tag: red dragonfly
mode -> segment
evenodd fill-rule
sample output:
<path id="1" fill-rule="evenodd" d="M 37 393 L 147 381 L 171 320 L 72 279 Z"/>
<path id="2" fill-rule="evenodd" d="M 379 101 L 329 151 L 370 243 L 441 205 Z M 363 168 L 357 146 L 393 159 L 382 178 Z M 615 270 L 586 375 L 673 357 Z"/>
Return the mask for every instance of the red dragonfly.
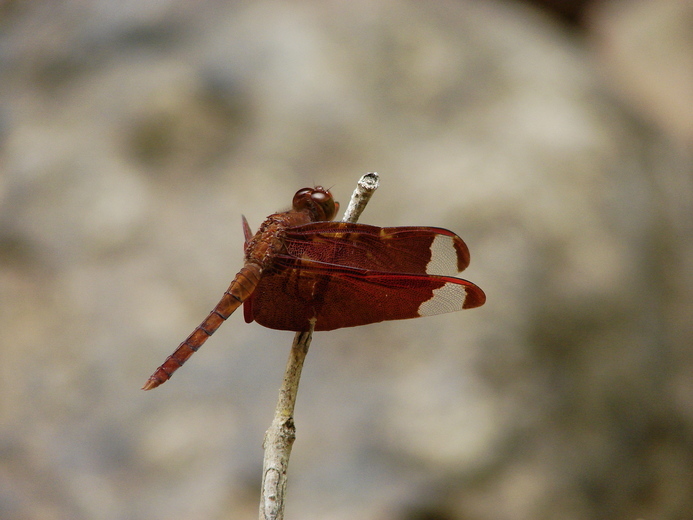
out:
<path id="1" fill-rule="evenodd" d="M 312 323 L 316 332 L 392 320 L 427 316 L 482 306 L 486 298 L 484 292 L 472 283 L 452 276 L 468 267 L 470 251 L 460 237 L 445 229 L 430 227 L 397 227 L 383 228 L 355 223 L 331 222 L 340 207 L 326 188 L 318 187 L 300 189 L 295 195 L 292 210 L 269 215 L 254 237 L 244 217 L 245 263 L 211 313 L 180 345 L 150 377 L 142 389 L 149 390 L 165 382 L 219 327 L 243 303 L 245 322 L 256 321 L 267 328 L 295 331 L 307 331 Z"/>

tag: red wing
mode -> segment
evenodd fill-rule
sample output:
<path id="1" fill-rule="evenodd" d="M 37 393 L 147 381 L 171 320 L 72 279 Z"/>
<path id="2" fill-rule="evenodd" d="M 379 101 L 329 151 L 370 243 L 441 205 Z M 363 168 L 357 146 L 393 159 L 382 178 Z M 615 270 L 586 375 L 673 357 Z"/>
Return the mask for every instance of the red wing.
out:
<path id="1" fill-rule="evenodd" d="M 449 230 L 429 227 L 398 227 L 382 228 L 370 225 L 334 222 L 319 222 L 293 227 L 286 230 L 286 244 L 288 254 L 298 258 L 305 258 L 339 266 L 353 267 L 386 273 L 397 273 L 453 275 L 465 269 L 469 263 L 469 251 L 462 239 Z"/>
<path id="2" fill-rule="evenodd" d="M 451 312 L 482 305 L 486 299 L 482 290 L 470 282 L 453 277 L 383 272 L 365 269 L 332 265 L 307 259 L 301 259 L 282 255 L 277 258 L 274 269 L 270 272 L 265 272 L 252 296 L 245 303 L 245 317 L 247 322 L 254 320 L 268 328 L 297 331 L 307 330 L 311 319 L 316 318 L 315 330 L 320 331 L 367 324 L 390 320 L 412 318 Z"/>

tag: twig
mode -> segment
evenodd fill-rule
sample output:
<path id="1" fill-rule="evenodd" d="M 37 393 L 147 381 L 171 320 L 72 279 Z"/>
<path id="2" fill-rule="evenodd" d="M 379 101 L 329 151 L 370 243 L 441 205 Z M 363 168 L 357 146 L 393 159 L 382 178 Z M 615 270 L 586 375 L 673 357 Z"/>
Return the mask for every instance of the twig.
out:
<path id="1" fill-rule="evenodd" d="M 379 180 L 379 175 L 375 172 L 371 172 L 366 174 L 358 181 L 356 189 L 352 195 L 350 202 L 341 221 L 354 223 L 358 220 L 374 192 L 378 188 Z"/>
<path id="2" fill-rule="evenodd" d="M 311 330 L 297 333 L 291 349 L 272 424 L 265 434 L 263 445 L 265 451 L 259 516 L 259 520 L 283 520 L 287 474 L 289 459 L 296 432 L 293 415 L 302 367 L 310 345 L 313 329 L 311 325 Z M 349 222 L 356 222 L 378 185 L 378 173 L 372 172 L 363 176 L 358 182 L 342 221 Z"/>

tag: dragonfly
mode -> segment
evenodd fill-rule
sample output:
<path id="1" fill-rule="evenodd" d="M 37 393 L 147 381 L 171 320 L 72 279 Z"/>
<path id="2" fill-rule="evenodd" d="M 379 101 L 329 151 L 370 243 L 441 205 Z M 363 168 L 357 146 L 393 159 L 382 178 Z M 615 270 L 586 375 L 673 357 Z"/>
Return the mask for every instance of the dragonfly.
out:
<path id="1" fill-rule="evenodd" d="M 291 331 L 325 331 L 386 321 L 428 316 L 479 307 L 485 303 L 486 295 L 477 285 L 454 276 L 469 266 L 470 252 L 464 241 L 453 232 L 443 228 L 414 226 L 402 227 L 380 227 L 357 223 L 334 222 L 339 206 L 328 189 L 318 186 L 299 190 L 294 196 L 291 210 L 269 215 L 254 235 L 246 219 L 242 218 L 245 241 L 244 264 L 212 311 L 148 379 L 142 389 L 150 390 L 167 381 L 207 340 L 236 309 L 242 305 L 246 323 L 256 322 L 268 328 Z"/>

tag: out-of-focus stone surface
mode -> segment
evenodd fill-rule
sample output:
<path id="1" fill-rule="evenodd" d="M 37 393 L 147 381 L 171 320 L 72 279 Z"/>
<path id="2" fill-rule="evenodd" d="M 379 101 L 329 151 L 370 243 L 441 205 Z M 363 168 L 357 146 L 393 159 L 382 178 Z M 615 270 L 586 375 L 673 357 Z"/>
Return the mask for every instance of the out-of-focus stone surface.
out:
<path id="1" fill-rule="evenodd" d="M 472 264 L 464 275 L 486 290 L 489 302 L 480 309 L 457 314 L 315 334 L 300 386 L 286 517 L 303 520 L 508 519 L 684 519 L 693 517 L 693 384 L 692 159 L 659 128 L 641 121 L 606 87 L 587 46 L 546 15 L 517 3 L 467 1 L 445 2 L 51 2 L 5 2 L 0 9 L 0 517 L 7 520 L 256 518 L 261 465 L 261 440 L 272 414 L 292 334 L 244 324 L 238 312 L 170 382 L 149 393 L 138 390 L 148 376 L 210 310 L 242 263 L 241 213 L 255 226 L 269 213 L 287 207 L 296 189 L 313 184 L 328 185 L 345 204 L 358 177 L 367 170 L 381 172 L 381 186 L 361 220 L 375 225 L 440 225 L 458 232 L 471 248 Z"/>
<path id="2" fill-rule="evenodd" d="M 631 106 L 635 112 L 648 119 L 673 138 L 693 150 L 693 2 L 678 0 L 614 0 L 593 3 L 586 21 L 588 39 L 600 64 L 600 70 L 619 97 Z"/>

